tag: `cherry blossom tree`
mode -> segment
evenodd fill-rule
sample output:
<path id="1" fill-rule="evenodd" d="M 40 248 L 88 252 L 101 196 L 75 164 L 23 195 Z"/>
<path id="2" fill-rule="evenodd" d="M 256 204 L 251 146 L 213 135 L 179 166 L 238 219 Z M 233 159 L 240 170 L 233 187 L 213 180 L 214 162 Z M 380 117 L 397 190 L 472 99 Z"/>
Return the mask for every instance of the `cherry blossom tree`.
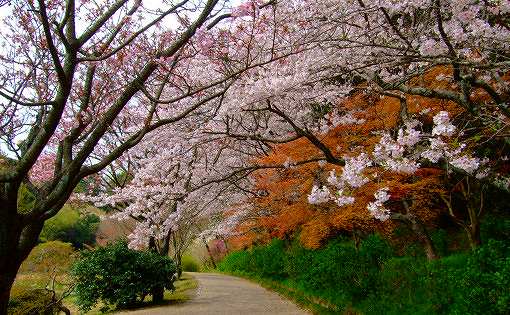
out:
<path id="1" fill-rule="evenodd" d="M 503 77 L 508 68 L 508 4 L 503 1 L 486 2 L 466 1 L 322 1 L 318 3 L 306 1 L 301 3 L 283 2 L 274 7 L 274 18 L 267 17 L 271 12 L 260 12 L 259 18 L 267 22 L 275 40 L 259 43 L 261 53 L 271 54 L 279 49 L 294 47 L 299 52 L 242 78 L 235 83 L 235 95 L 227 95 L 224 111 L 223 131 L 214 130 L 233 137 L 269 143 L 291 141 L 304 136 L 319 147 L 329 163 L 344 164 L 342 160 L 335 157 L 331 149 L 321 143 L 317 133 L 342 123 L 356 122 L 356 113 L 338 111 L 332 104 L 338 103 L 339 98 L 361 91 L 394 97 L 401 101 L 402 120 L 407 118 L 408 96 L 419 96 L 455 102 L 471 114 L 494 113 L 508 117 L 507 103 L 508 83 Z M 438 66 L 444 69 L 436 78 L 447 83 L 437 87 L 430 86 L 423 75 Z M 239 104 L 244 109 L 234 116 L 227 108 L 239 108 Z M 488 95 L 490 99 L 479 102 L 476 97 L 482 94 Z"/>
<path id="2" fill-rule="evenodd" d="M 226 93 L 222 119 L 208 132 L 258 144 L 269 153 L 274 145 L 306 137 L 321 153 L 298 161 L 288 161 L 286 166 L 318 159 L 343 167 L 341 178 L 332 173 L 330 185 L 337 186 L 333 195 L 326 186 L 313 187 L 309 200 L 314 203 L 334 201 L 340 206 L 355 202 L 348 192 L 362 186 L 371 180 L 363 175 L 364 170 L 373 166 L 392 172 L 414 173 L 423 165 L 434 164 L 465 179 L 464 189 L 482 187 L 478 183 L 489 175 L 485 159 L 494 157 L 472 154 L 490 143 L 496 143 L 507 136 L 509 121 L 508 101 L 509 93 L 508 75 L 509 65 L 509 4 L 503 1 L 324 1 L 282 2 L 273 7 L 273 17 L 267 16 L 270 12 L 261 12 L 259 16 L 272 31 L 274 40 L 259 45 L 261 51 L 267 54 L 292 47 L 298 52 L 243 77 L 234 83 L 236 95 Z M 342 99 L 355 95 L 392 98 L 400 102 L 399 120 L 390 128 L 381 125 L 381 141 L 377 147 L 359 155 L 340 150 L 321 140 L 326 132 L 340 125 L 364 124 L 363 109 L 347 110 L 338 105 Z M 452 124 L 448 112 L 440 112 L 434 118 L 434 130 L 425 132 L 417 127 L 415 118 L 426 102 L 431 100 L 457 106 L 459 128 Z M 469 216 L 468 223 L 462 223 L 455 216 L 450 198 L 442 196 L 448 206 L 450 215 L 465 228 L 475 244 L 479 242 L 479 219 L 482 214 L 483 195 L 466 194 Z M 384 207 L 391 194 L 383 185 L 367 208 L 374 217 L 383 220 L 398 216 Z M 484 139 L 476 143 L 477 133 Z M 405 218 L 414 220 L 408 211 Z M 499 164 L 493 159 L 491 166 Z M 236 108 L 236 112 L 227 109 Z"/>
<path id="3" fill-rule="evenodd" d="M 304 8 L 296 5 L 278 7 L 279 12 L 287 12 L 279 18 L 284 26 L 295 24 L 302 26 L 296 34 L 313 34 L 300 40 L 302 52 L 278 64 L 274 63 L 248 84 L 243 85 L 241 116 L 224 120 L 224 129 L 215 133 L 243 140 L 249 140 L 269 145 L 304 138 L 317 147 L 322 154 L 313 156 L 343 167 L 341 177 L 332 172 L 329 181 L 337 192 L 331 193 L 328 187 L 314 186 L 308 200 L 314 204 L 333 200 L 340 207 L 355 202 L 350 192 L 374 180 L 363 175 L 364 171 L 371 167 L 379 167 L 387 172 L 416 173 L 421 167 L 434 165 L 446 171 L 444 186 L 450 191 L 440 195 L 452 219 L 465 229 L 473 246 L 480 244 L 480 220 L 484 213 L 483 191 L 488 184 L 493 185 L 501 179 L 495 172 L 501 164 L 495 155 L 480 154 L 486 147 L 499 143 L 507 137 L 509 124 L 508 99 L 509 95 L 508 66 L 509 6 L 506 2 L 446 1 L 360 1 L 348 4 L 342 1 L 330 1 Z M 362 108 L 347 111 L 339 105 L 343 96 L 350 97 L 355 95 L 394 98 L 400 102 L 398 122 L 389 127 L 381 126 L 381 139 L 379 144 L 358 155 L 340 150 L 321 140 L 326 132 L 340 125 L 364 124 Z M 382 184 L 381 189 L 374 194 L 374 201 L 367 204 L 367 209 L 374 217 L 383 221 L 391 218 L 409 220 L 418 234 L 424 235 L 411 209 L 410 200 L 402 200 L 405 213 L 391 212 L 384 206 L 391 198 L 391 192 Z M 425 132 L 414 118 L 420 115 L 421 106 L 431 100 L 456 105 L 457 127 L 451 123 L 448 112 L 436 112 L 433 130 Z M 452 190 L 461 191 L 466 208 L 467 220 L 460 219 L 452 201 Z M 376 179 L 384 184 L 384 174 Z M 304 161 L 289 161 L 290 165 Z M 425 235 L 423 241 L 430 244 Z"/>
<path id="4" fill-rule="evenodd" d="M 391 172 L 413 174 L 419 170 L 422 164 L 429 164 L 445 163 L 447 179 L 454 170 L 472 181 L 484 182 L 491 172 L 488 163 L 488 159 L 480 159 L 466 149 L 466 143 L 452 143 L 451 138 L 458 135 L 458 130 L 451 122 L 447 112 L 441 111 L 433 117 L 434 124 L 430 134 L 424 133 L 416 128 L 421 125 L 418 121 L 410 122 L 403 128 L 399 129 L 396 140 L 389 134 L 383 134 L 370 155 L 363 153 L 356 157 L 347 159 L 340 176 L 332 170 L 327 182 L 338 191 L 333 194 L 327 186 L 314 186 L 308 198 L 310 203 L 317 204 L 334 201 L 341 207 L 356 201 L 349 193 L 361 187 L 371 181 L 380 182 L 380 186 L 384 185 L 384 172 Z M 381 187 L 374 195 L 375 200 L 366 205 L 368 212 L 375 218 L 382 221 L 390 219 L 406 220 L 413 224 L 413 228 L 424 242 L 426 246 L 429 258 L 436 258 L 430 240 L 412 212 L 408 211 L 412 200 L 402 199 L 406 213 L 393 212 L 384 205 L 390 200 L 391 194 L 389 187 Z M 480 219 L 483 214 L 483 201 L 479 201 L 479 209 L 473 211 L 470 198 L 466 198 L 468 209 L 468 222 L 461 221 L 455 215 L 450 202 L 447 201 L 442 192 L 440 197 L 447 203 L 448 211 L 452 218 L 466 230 L 473 246 L 480 244 L 479 233 Z M 382 169 L 382 174 L 369 177 L 365 175 L 367 169 L 374 166 Z"/>
<path id="5" fill-rule="evenodd" d="M 158 9 L 151 8 L 148 2 L 121 0 L 111 2 L 95 1 L 7 1 L 11 13 L 3 22 L 1 39 L 0 137 L 2 145 L 0 180 L 0 314 L 6 311 L 10 290 L 19 266 L 36 243 L 44 222 L 58 212 L 81 180 L 103 170 L 139 143 L 149 133 L 198 113 L 200 108 L 213 104 L 216 109 L 235 78 L 252 65 L 250 61 L 226 66 L 224 56 L 217 54 L 230 37 L 222 40 L 222 35 L 230 33 L 212 28 L 224 21 L 218 18 L 232 7 L 228 2 L 215 0 L 199 1 L 163 1 Z M 17 194 L 22 188 L 30 191 L 35 200 L 29 211 L 21 213 Z M 238 48 L 239 61 L 250 50 Z"/>
<path id="6" fill-rule="evenodd" d="M 322 160 L 342 168 L 342 174 L 331 173 L 329 185 L 337 191 L 333 194 L 323 184 L 313 188 L 309 202 L 335 201 L 339 207 L 354 202 L 348 191 L 367 185 L 366 169 L 376 167 L 393 172 L 415 173 L 424 163 L 432 163 L 476 179 L 484 177 L 484 156 L 474 154 L 477 146 L 506 134 L 510 113 L 508 107 L 509 34 L 510 6 L 507 1 L 436 0 L 246 1 L 233 9 L 229 1 L 165 1 L 155 10 L 140 0 L 94 1 L 19 1 L 8 1 L 13 12 L 4 22 L 0 68 L 0 136 L 3 152 L 0 163 L 0 271 L 0 313 L 6 309 L 10 288 L 20 264 L 36 243 L 44 221 L 57 213 L 82 179 L 102 171 L 116 163 L 122 170 L 110 167 L 110 181 L 124 187 L 108 197 L 107 204 L 124 203 L 122 215 L 142 218 L 132 242 L 144 243 L 152 237 L 164 239 L 187 210 L 222 208 L 221 195 L 234 205 L 239 191 L 250 194 L 249 177 L 256 170 L 291 167 Z M 355 96 L 370 98 L 385 97 L 399 101 L 399 122 L 379 128 L 381 137 L 376 147 L 349 152 L 323 140 L 323 135 L 337 126 L 364 124 L 369 108 L 346 109 L 339 105 L 344 98 Z M 434 112 L 434 130 L 421 129 L 414 119 L 424 99 L 457 105 L 460 122 L 474 130 L 488 130 L 495 122 L 499 128 L 480 141 L 458 145 L 474 133 L 450 122 L 452 114 Z M 276 165 L 250 165 L 250 158 L 270 153 L 274 145 L 302 138 L 313 144 L 319 153 Z M 396 215 L 385 208 L 392 193 L 382 184 L 367 210 L 382 221 Z M 29 188 L 36 200 L 28 213 L 19 213 L 18 191 Z M 118 178 L 133 173 L 131 184 Z M 226 216 L 236 222 L 241 216 Z"/>
<path id="7" fill-rule="evenodd" d="M 249 182 L 244 170 L 251 167 L 245 155 L 236 153 L 236 147 L 228 142 L 206 135 L 201 136 L 194 134 L 195 129 L 190 128 L 189 124 L 184 122 L 161 129 L 157 135 L 150 135 L 134 150 L 130 154 L 138 167 L 134 169 L 134 179 L 126 185 L 115 189 L 111 192 L 106 191 L 98 196 L 85 196 L 85 198 L 94 202 L 99 206 L 109 205 L 120 211 L 113 216 L 119 219 L 135 218 L 140 223 L 130 238 L 132 248 L 147 247 L 151 240 L 162 240 L 165 244 L 174 231 L 178 230 L 181 222 L 187 225 L 191 222 L 199 222 L 222 210 L 227 198 L 231 203 L 240 198 L 243 191 L 248 191 Z M 168 244 L 160 246 L 154 243 L 162 254 L 168 253 Z M 170 148 L 163 143 L 171 144 Z"/>

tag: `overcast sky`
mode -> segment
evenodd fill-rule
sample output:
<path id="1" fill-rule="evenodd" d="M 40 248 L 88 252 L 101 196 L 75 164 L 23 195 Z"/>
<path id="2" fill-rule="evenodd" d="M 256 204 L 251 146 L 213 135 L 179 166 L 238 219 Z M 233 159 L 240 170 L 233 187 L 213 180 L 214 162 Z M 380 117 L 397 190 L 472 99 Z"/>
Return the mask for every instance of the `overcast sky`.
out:
<path id="1" fill-rule="evenodd" d="M 163 5 L 163 0 L 143 0 L 143 3 L 146 8 L 155 10 L 161 7 L 168 7 L 168 5 Z M 8 16 L 12 11 L 12 6 L 6 5 L 0 7 L 0 33 L 4 27 L 4 23 L 3 22 L 4 18 Z M 10 155 L 4 143 L 0 141 L 0 152 L 6 153 L 9 157 Z M 175 25 L 177 23 L 175 18 L 176 17 L 172 15 L 166 19 L 170 25 Z M 236 6 L 248 0 L 230 0 L 230 3 L 232 3 L 232 6 Z M 78 25 L 78 30 L 81 27 Z M 195 16 L 191 16 L 192 19 Z M 87 26 L 83 26 L 82 29 Z"/>

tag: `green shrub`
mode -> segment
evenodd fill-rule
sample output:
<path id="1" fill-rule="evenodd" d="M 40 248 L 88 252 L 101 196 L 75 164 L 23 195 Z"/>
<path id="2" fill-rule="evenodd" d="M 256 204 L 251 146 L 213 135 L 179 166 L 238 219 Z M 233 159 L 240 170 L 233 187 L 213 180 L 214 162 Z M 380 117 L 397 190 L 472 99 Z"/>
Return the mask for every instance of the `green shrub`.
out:
<path id="1" fill-rule="evenodd" d="M 263 246 L 259 246 L 254 248 L 251 254 L 252 261 L 254 270 L 253 271 L 259 274 L 259 276 L 276 280 L 286 278 L 287 276 L 285 269 L 285 255 L 284 242 L 278 239 L 273 239 L 270 244 Z"/>
<path id="2" fill-rule="evenodd" d="M 68 205 L 66 205 L 56 216 L 46 221 L 40 237 L 43 242 L 46 241 L 58 240 L 70 243 L 76 248 L 82 248 L 84 244 L 93 245 L 95 242 L 95 234 L 101 218 L 94 214 L 86 214 L 82 215 L 75 209 Z"/>
<path id="3" fill-rule="evenodd" d="M 359 249 L 359 253 L 360 257 L 366 265 L 377 267 L 379 270 L 387 260 L 393 256 L 393 251 L 389 243 L 384 239 L 380 236 L 376 234 L 372 234 L 362 241 Z"/>
<path id="4" fill-rule="evenodd" d="M 72 263 L 75 252 L 71 244 L 58 241 L 52 241 L 50 242 L 42 243 L 33 248 L 29 255 L 20 268 L 20 272 L 29 272 L 34 273 L 40 272 L 49 274 L 54 271 L 59 274 L 67 271 Z"/>
<path id="5" fill-rule="evenodd" d="M 506 314 L 510 308 L 510 248 L 506 241 L 489 240 L 487 244 L 475 250 L 469 257 L 466 265 L 458 275 L 455 291 L 456 294 L 452 308 L 453 313 L 472 314 Z"/>
<path id="6" fill-rule="evenodd" d="M 248 251 L 240 251 L 234 252 L 226 256 L 218 266 L 219 271 L 238 273 L 247 273 L 259 277 L 280 280 L 288 277 L 285 266 L 286 260 L 286 255 L 283 241 L 276 239 L 274 239 L 271 243 L 265 246 L 257 246 Z"/>
<path id="7" fill-rule="evenodd" d="M 357 264 L 355 259 L 357 255 L 355 247 L 351 244 L 342 242 L 338 242 L 332 241 L 325 248 L 307 253 L 300 259 L 300 272 L 297 279 L 305 288 L 312 290 L 320 290 L 339 289 L 341 293 L 346 293 L 343 291 L 352 289 L 344 284 L 354 282 L 357 278 Z"/>
<path id="8" fill-rule="evenodd" d="M 72 269 L 72 273 L 77 283 L 76 287 L 77 303 L 81 310 L 85 311 L 89 310 L 100 301 L 109 306 L 115 306 L 121 308 L 133 306 L 140 302 L 155 289 L 162 288 L 173 290 L 173 276 L 176 271 L 175 263 L 169 258 L 150 251 L 136 251 L 128 248 L 126 241 L 120 241 L 92 251 L 84 251 L 80 260 L 75 263 Z"/>
<path id="9" fill-rule="evenodd" d="M 181 263 L 181 266 L 183 271 L 192 272 L 199 272 L 200 270 L 200 266 L 196 259 L 190 255 L 183 255 Z"/>
<path id="10" fill-rule="evenodd" d="M 438 255 L 441 257 L 448 255 L 449 251 L 449 244 L 448 242 L 449 236 L 446 230 L 442 229 L 434 230 L 431 234 L 431 239 L 434 246 Z"/>
<path id="11" fill-rule="evenodd" d="M 372 291 L 366 298 L 358 302 L 356 306 L 362 313 L 367 314 L 428 314 L 433 313 L 433 305 L 430 299 L 428 288 L 424 286 L 426 279 L 422 276 L 427 275 L 426 260 L 422 258 L 406 257 L 393 257 L 384 263 L 381 270 L 377 276 L 377 283 L 375 283 Z"/>
<path id="12" fill-rule="evenodd" d="M 309 295 L 320 298 L 344 310 L 351 310 L 366 314 L 507 314 L 510 307 L 510 247 L 506 241 L 490 240 L 475 251 L 461 252 L 433 261 L 427 261 L 422 255 L 414 256 L 395 257 L 391 248 L 385 240 L 376 235 L 372 235 L 363 240 L 357 252 L 353 243 L 342 240 L 333 240 L 320 249 L 312 250 L 304 248 L 298 244 L 294 244 L 289 248 L 284 248 L 280 241 L 274 241 L 269 245 L 229 254 L 219 265 L 220 270 L 235 273 L 242 273 L 290 284 Z M 271 271 L 281 267 L 283 261 L 284 272 L 275 275 Z M 447 235 L 441 232 L 436 237 L 444 240 Z M 263 266 L 273 256 L 275 261 Z"/>
<path id="13" fill-rule="evenodd" d="M 11 296 L 9 302 L 7 314 L 18 315 L 49 315 L 58 314 L 59 310 L 59 305 L 52 302 L 52 293 L 44 289 L 27 289 L 29 290 L 15 291 L 11 292 Z"/>
<path id="14" fill-rule="evenodd" d="M 253 271 L 251 267 L 251 253 L 248 251 L 235 251 L 226 256 L 217 266 L 218 270 L 225 272 L 238 273 L 250 273 Z"/>
<path id="15" fill-rule="evenodd" d="M 490 239 L 494 239 L 504 241 L 510 240 L 510 218 L 499 215 L 487 215 L 482 222 L 481 227 L 481 237 L 483 242 L 487 242 Z"/>
<path id="16" fill-rule="evenodd" d="M 429 261 L 409 257 L 393 258 L 384 264 L 379 285 L 375 294 L 358 305 L 359 309 L 365 314 L 399 314 L 403 313 L 424 314 L 506 314 L 510 306 L 510 261 L 508 248 L 504 243 L 491 240 L 485 245 L 472 252 L 451 255 L 435 261 Z"/>

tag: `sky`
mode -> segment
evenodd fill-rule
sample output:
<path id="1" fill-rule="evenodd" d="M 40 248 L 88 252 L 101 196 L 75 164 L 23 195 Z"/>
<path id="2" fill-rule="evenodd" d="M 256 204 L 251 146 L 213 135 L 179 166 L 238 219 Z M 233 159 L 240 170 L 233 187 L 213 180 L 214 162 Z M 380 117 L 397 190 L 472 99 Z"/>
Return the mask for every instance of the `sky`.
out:
<path id="1" fill-rule="evenodd" d="M 12 6 L 6 5 L 0 7 L 0 33 L 4 29 L 4 25 L 3 20 L 12 13 Z M 151 9 L 156 9 L 162 7 L 168 7 L 168 5 L 164 5 L 162 0 L 143 0 L 143 4 L 146 8 Z M 166 19 L 166 20 L 170 27 L 177 24 L 176 17 L 172 15 Z M 9 156 L 14 157 L 8 151 L 4 143 L 0 142 L 0 152 L 4 152 Z M 230 2 L 234 8 L 235 7 L 248 0 L 231 0 Z M 79 29 L 85 29 L 86 25 L 77 25 L 78 33 L 80 33 Z M 197 14 L 191 14 L 190 18 L 194 18 Z M 20 138 L 24 138 L 23 133 Z"/>

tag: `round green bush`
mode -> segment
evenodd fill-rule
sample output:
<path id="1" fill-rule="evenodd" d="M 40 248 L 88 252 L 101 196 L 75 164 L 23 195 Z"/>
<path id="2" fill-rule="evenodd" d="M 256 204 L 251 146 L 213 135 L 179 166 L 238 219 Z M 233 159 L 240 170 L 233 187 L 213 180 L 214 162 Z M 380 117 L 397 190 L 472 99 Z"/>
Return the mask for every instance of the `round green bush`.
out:
<path id="1" fill-rule="evenodd" d="M 31 273 L 38 272 L 50 274 L 56 272 L 59 274 L 67 272 L 70 266 L 73 261 L 75 252 L 71 244 L 58 241 L 49 241 L 51 242 L 42 243 L 33 248 L 31 252 L 20 268 L 20 272 L 25 273 Z"/>
<path id="2" fill-rule="evenodd" d="M 8 310 L 7 314 L 12 315 L 49 315 L 58 314 L 59 310 L 59 304 L 52 301 L 52 294 L 48 291 L 44 289 L 27 289 L 19 291 L 15 291 L 11 293 L 11 297 L 9 301 Z"/>
<path id="3" fill-rule="evenodd" d="M 90 213 L 86 214 L 82 214 L 76 209 L 66 204 L 61 211 L 54 217 L 46 221 L 40 237 L 43 242 L 57 240 L 73 244 L 74 248 L 82 249 L 84 244 L 92 245 L 95 244 L 96 232 L 100 222 L 100 218 L 96 215 Z"/>
<path id="4" fill-rule="evenodd" d="M 173 290 L 174 274 L 176 270 L 175 264 L 169 257 L 163 256 L 151 251 L 137 251 L 129 249 L 125 241 L 120 241 L 92 251 L 83 251 L 81 258 L 72 266 L 72 272 L 77 284 L 75 290 L 77 297 L 77 303 L 82 311 L 88 311 L 100 301 L 107 306 L 122 308 L 130 307 L 143 301 L 145 297 L 161 288 Z"/>

